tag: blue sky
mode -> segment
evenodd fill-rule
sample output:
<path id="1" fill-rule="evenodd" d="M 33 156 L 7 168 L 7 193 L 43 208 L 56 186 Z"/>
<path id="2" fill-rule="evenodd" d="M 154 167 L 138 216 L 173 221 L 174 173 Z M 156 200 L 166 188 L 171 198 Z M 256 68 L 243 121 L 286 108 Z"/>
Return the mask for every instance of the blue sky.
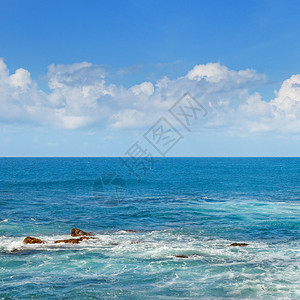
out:
<path id="1" fill-rule="evenodd" d="M 190 92 L 208 111 L 208 115 L 194 124 L 189 133 L 172 119 L 173 124 L 185 138 L 168 152 L 168 156 L 299 156 L 300 136 L 300 101 L 299 96 L 300 74 L 300 1 L 30 1 L 0 1 L 0 56 L 2 63 L 0 67 L 0 156 L 122 156 L 135 141 L 142 140 L 146 148 L 155 156 L 160 154 L 143 140 L 143 134 L 162 116 L 169 117 L 168 110 L 186 91 Z"/>

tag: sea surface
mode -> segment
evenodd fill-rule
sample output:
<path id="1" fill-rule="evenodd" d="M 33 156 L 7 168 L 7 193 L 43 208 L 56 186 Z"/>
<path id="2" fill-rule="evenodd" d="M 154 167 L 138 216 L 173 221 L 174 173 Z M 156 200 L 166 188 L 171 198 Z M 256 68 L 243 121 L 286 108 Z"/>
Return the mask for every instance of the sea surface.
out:
<path id="1" fill-rule="evenodd" d="M 300 158 L 159 158 L 139 176 L 118 158 L 0 158 L 0 299 L 245 299 L 300 299 Z M 95 239 L 83 241 L 79 244 L 55 244 L 54 240 L 71 238 L 70 233 L 73 227 L 94 233 Z M 25 245 L 22 240 L 27 236 L 41 238 L 46 243 L 39 245 Z M 246 247 L 232 247 L 231 243 L 248 243 Z M 128 163 L 137 163 L 128 159 Z"/>

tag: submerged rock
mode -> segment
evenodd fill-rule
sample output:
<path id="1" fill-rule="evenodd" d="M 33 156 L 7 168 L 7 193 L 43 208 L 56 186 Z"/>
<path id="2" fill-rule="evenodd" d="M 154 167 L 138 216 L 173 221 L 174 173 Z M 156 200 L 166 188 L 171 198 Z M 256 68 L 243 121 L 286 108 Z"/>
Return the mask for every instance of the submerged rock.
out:
<path id="1" fill-rule="evenodd" d="M 186 255 L 174 255 L 174 257 L 179 258 L 188 258 L 188 256 Z"/>
<path id="2" fill-rule="evenodd" d="M 244 247 L 250 245 L 246 243 L 233 243 L 228 246 L 237 246 Z"/>
<path id="3" fill-rule="evenodd" d="M 88 233 L 76 228 L 72 228 L 71 232 L 71 236 L 73 237 L 84 236 L 89 236 L 93 234 L 90 232 Z"/>
<path id="4" fill-rule="evenodd" d="M 37 238 L 28 236 L 29 237 L 26 237 L 23 241 L 24 244 L 41 244 L 45 243 L 41 240 Z"/>

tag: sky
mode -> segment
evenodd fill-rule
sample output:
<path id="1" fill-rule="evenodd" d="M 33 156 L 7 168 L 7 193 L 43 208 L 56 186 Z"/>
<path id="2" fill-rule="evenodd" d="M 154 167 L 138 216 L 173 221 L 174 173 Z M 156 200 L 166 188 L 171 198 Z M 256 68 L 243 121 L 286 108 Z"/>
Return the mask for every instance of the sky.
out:
<path id="1" fill-rule="evenodd" d="M 300 1 L 280 1 L 239 1 L 235 0 L 221 1 L 168 1 L 129 1 L 80 1 L 0 0 L 0 157 L 14 156 L 128 156 L 134 149 L 153 156 L 300 156 Z"/>

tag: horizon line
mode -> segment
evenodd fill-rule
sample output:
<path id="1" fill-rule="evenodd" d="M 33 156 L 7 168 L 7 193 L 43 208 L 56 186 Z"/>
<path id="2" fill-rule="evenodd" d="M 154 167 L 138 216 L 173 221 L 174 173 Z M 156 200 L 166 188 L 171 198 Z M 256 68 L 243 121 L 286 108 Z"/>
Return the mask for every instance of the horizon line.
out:
<path id="1" fill-rule="evenodd" d="M 300 158 L 300 156 L 169 156 L 165 157 L 161 156 L 153 156 L 153 158 L 166 158 L 164 159 L 171 158 Z M 125 156 L 0 156 L 0 160 L 2 158 L 131 158 L 133 157 Z"/>

